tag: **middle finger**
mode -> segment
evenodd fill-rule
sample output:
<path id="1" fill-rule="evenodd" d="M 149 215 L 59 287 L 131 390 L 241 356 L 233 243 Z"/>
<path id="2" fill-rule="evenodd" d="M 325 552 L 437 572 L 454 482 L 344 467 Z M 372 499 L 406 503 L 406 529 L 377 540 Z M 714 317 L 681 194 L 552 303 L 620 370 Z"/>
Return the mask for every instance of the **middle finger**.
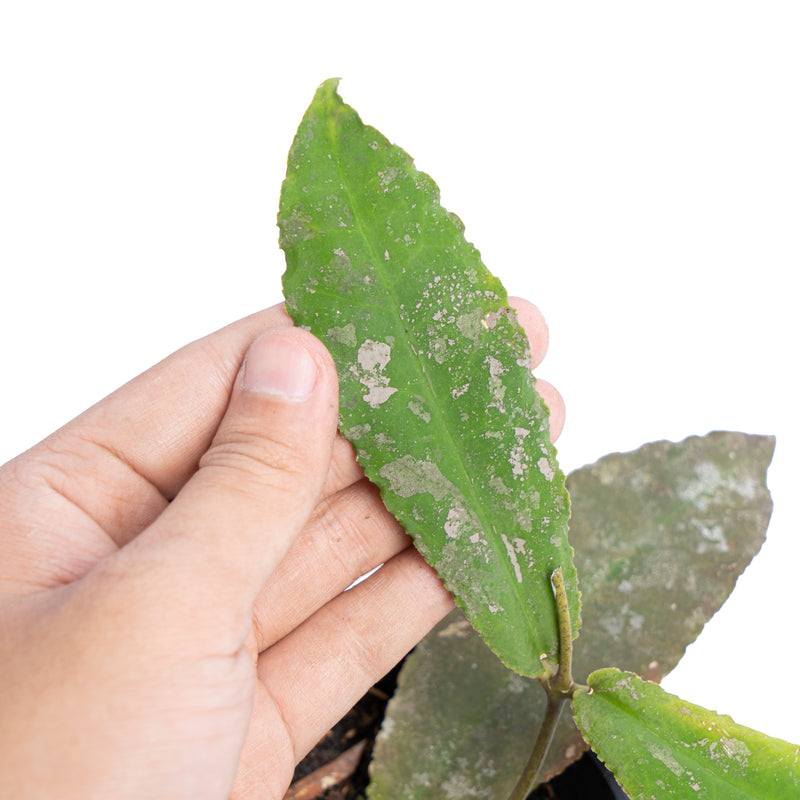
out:
<path id="1" fill-rule="evenodd" d="M 411 540 L 395 517 L 384 506 L 377 488 L 365 478 L 340 490 L 319 502 L 310 521 L 262 590 L 254 606 L 254 626 L 259 653 L 282 638 L 359 578 L 411 545 Z"/>

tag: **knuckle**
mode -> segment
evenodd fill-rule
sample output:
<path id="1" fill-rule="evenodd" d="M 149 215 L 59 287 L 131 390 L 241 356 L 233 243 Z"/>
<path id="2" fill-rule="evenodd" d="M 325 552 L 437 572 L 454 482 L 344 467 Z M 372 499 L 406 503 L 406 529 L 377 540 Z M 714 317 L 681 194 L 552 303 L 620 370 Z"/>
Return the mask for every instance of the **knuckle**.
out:
<path id="1" fill-rule="evenodd" d="M 393 554 L 397 548 L 406 545 L 405 534 L 397 521 L 386 509 L 380 498 L 377 488 L 365 478 L 357 483 L 320 502 L 312 526 L 323 540 L 326 560 L 330 559 L 339 563 L 348 573 L 358 577 L 366 571 L 373 569 L 385 556 Z M 402 535 L 402 545 L 396 543 L 395 538 L 399 542 Z"/>
<path id="2" fill-rule="evenodd" d="M 27 489 L 44 487 L 58 494 L 64 494 L 67 485 L 83 472 L 88 460 L 79 442 L 69 445 L 62 441 L 56 440 L 46 440 L 28 453 L 28 457 L 19 459 L 15 469 L 14 476 L 19 484 Z"/>
<path id="3" fill-rule="evenodd" d="M 363 625 L 364 621 L 362 617 L 339 608 L 324 607 L 319 613 L 328 632 L 336 641 L 335 649 L 344 669 L 353 677 L 354 682 L 358 681 L 359 676 L 372 676 L 376 667 L 383 659 L 383 643 L 374 634 L 374 630 L 370 625 L 365 629 Z M 374 682 L 370 679 L 366 679 L 367 684 Z"/>
<path id="4" fill-rule="evenodd" d="M 329 556 L 339 561 L 349 570 L 359 567 L 368 560 L 370 550 L 369 539 L 362 525 L 364 519 L 368 517 L 358 500 L 349 493 L 342 503 L 340 497 L 328 498 L 322 503 L 315 523 L 323 535 Z M 347 547 L 340 546 L 343 541 Z"/>
<path id="5" fill-rule="evenodd" d="M 77 428 L 73 430 L 63 429 L 11 463 L 11 485 L 18 496 L 26 498 L 26 504 L 35 503 L 61 519 L 90 521 L 119 547 L 151 523 L 167 502 L 159 490 L 108 444 L 91 436 L 91 432 Z"/>
<path id="6" fill-rule="evenodd" d="M 348 625 L 350 635 L 348 639 L 350 646 L 349 656 L 353 667 L 357 672 L 368 677 L 368 682 L 372 682 L 372 677 L 377 664 L 381 663 L 384 657 L 383 645 L 377 641 L 375 637 L 368 632 L 364 632 L 353 625 Z"/>
<path id="7" fill-rule="evenodd" d="M 90 494 L 83 489 L 90 489 L 97 495 L 107 496 L 110 477 L 117 474 L 119 467 L 108 451 L 82 436 L 63 431 L 38 445 L 14 463 L 13 476 L 16 484 L 28 493 L 49 492 L 73 503 L 76 496 Z"/>
<path id="8" fill-rule="evenodd" d="M 254 433 L 244 430 L 229 430 L 223 439 L 214 442 L 200 459 L 199 466 L 206 474 L 215 473 L 227 484 L 241 488 L 253 483 L 260 485 L 267 484 L 279 489 L 296 484 L 298 478 L 307 472 L 300 450 L 289 442 L 275 438 L 264 432 Z"/>

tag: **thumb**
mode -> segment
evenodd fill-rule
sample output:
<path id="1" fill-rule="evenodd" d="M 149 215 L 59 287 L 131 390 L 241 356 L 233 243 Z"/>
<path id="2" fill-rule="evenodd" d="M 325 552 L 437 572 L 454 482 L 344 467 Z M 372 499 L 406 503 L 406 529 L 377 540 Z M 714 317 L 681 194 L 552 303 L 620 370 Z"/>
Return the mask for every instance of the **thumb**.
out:
<path id="1" fill-rule="evenodd" d="M 337 424 L 338 384 L 332 359 L 320 341 L 299 328 L 279 328 L 264 333 L 250 346 L 234 385 L 228 408 L 208 451 L 200 460 L 199 469 L 159 518 L 125 550 L 151 552 L 156 571 L 167 570 L 166 580 L 172 586 L 184 576 L 195 596 L 199 585 L 212 603 L 231 592 L 250 605 L 309 518 L 320 493 L 328 471 Z"/>

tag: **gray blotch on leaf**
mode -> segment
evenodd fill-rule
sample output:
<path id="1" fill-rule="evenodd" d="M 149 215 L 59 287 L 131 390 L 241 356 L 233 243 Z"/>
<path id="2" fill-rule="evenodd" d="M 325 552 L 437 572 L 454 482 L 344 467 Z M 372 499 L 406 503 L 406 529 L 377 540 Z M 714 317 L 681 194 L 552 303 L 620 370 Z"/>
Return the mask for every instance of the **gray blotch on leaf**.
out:
<path id="1" fill-rule="evenodd" d="M 409 454 L 383 466 L 380 471 L 380 475 L 388 481 L 391 489 L 394 493 L 402 497 L 407 498 L 417 494 L 429 493 L 437 500 L 459 495 L 457 488 L 443 475 L 437 465 L 431 462 L 416 460 Z"/>
<path id="2" fill-rule="evenodd" d="M 383 403 L 396 393 L 397 389 L 389 386 L 389 377 L 383 372 L 391 359 L 391 348 L 389 344 L 368 339 L 358 349 L 357 363 L 350 368 L 360 382 L 369 391 L 362 397 L 373 409 Z"/>
<path id="3" fill-rule="evenodd" d="M 357 341 L 355 324 L 351 322 L 344 326 L 338 327 L 332 327 L 327 330 L 327 335 L 330 340 L 350 347 L 355 347 Z"/>

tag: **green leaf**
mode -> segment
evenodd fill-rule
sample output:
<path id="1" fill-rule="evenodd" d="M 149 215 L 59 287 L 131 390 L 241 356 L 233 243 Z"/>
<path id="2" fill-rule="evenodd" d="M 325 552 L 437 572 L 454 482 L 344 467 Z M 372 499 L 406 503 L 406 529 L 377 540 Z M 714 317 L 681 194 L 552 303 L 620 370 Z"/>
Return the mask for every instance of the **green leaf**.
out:
<path id="1" fill-rule="evenodd" d="M 772 506 L 765 475 L 775 446 L 772 437 L 718 432 L 677 443 L 654 442 L 628 454 L 612 454 L 569 475 L 567 482 L 573 507 L 570 534 L 582 587 L 583 621 L 581 635 L 574 649 L 574 674 L 583 683 L 591 672 L 609 663 L 659 679 L 675 666 L 687 646 L 726 599 L 735 582 L 764 540 Z M 545 696 L 537 682 L 524 679 L 506 670 L 463 620 L 451 615 L 408 657 L 376 747 L 369 796 L 375 800 L 397 798 L 405 776 L 424 775 L 427 783 L 412 796 L 426 800 L 440 800 L 445 783 L 469 787 L 475 797 L 506 799 L 526 761 L 545 708 Z M 587 748 L 566 709 L 544 769 L 547 777 L 557 774 Z"/>
<path id="2" fill-rule="evenodd" d="M 440 205 L 437 185 L 415 168 L 409 156 L 374 129 L 364 126 L 356 112 L 342 102 L 334 79 L 321 85 L 293 140 L 278 219 L 287 263 L 284 285 L 287 309 L 298 325 L 307 327 L 327 345 L 337 365 L 340 382 L 340 429 L 353 444 L 368 477 L 380 487 L 385 504 L 400 521 L 486 641 L 512 669 L 534 677 L 545 673 L 542 658 L 557 660 L 557 618 L 550 574 L 562 565 L 577 635 L 580 595 L 567 537 L 568 497 L 549 437 L 548 411 L 534 389 L 526 339 L 499 281 L 488 272 L 475 248 L 464 239 L 461 223 Z"/>
<path id="3" fill-rule="evenodd" d="M 683 798 L 739 800 L 794 800 L 800 796 L 800 747 L 739 725 L 730 718 L 689 703 L 632 673 L 603 668 L 589 676 L 589 689 L 579 689 L 573 700 L 575 717 L 587 741 L 612 771 L 632 800 Z"/>

